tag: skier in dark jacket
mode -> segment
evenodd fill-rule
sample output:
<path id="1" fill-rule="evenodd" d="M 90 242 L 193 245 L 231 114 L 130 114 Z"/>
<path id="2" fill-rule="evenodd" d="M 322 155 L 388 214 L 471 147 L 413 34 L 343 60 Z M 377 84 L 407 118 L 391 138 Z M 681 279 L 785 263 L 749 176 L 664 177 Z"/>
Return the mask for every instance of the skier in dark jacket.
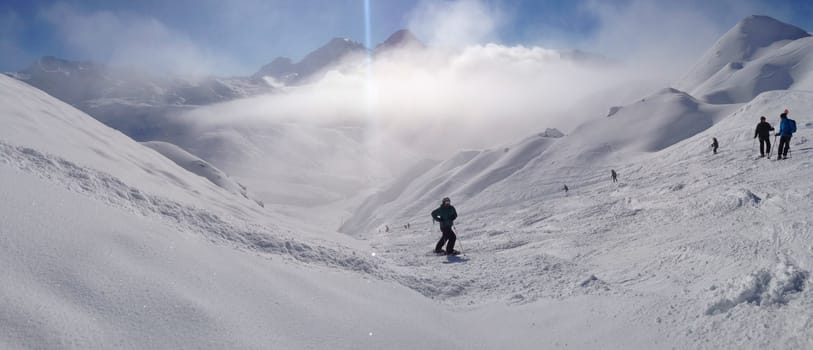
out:
<path id="1" fill-rule="evenodd" d="M 789 143 L 793 134 L 796 130 L 795 129 L 795 122 L 787 117 L 789 112 L 786 108 L 780 116 L 780 131 L 775 135 L 780 137 L 778 149 L 777 160 L 780 160 L 784 158 L 787 159 L 788 152 L 790 148 Z"/>
<path id="2" fill-rule="evenodd" d="M 433 221 L 439 221 L 442 235 L 435 248 L 435 253 L 439 254 L 456 255 L 460 253 L 453 249 L 456 241 L 456 236 L 452 228 L 457 215 L 455 208 L 450 203 L 450 199 L 448 197 L 443 198 L 441 206 L 430 213 L 432 214 Z M 444 252 L 443 247 L 446 243 L 446 250 Z"/>
<path id="3" fill-rule="evenodd" d="M 615 170 L 613 169 L 611 169 L 611 178 L 613 183 L 617 182 L 617 174 Z"/>
<path id="4" fill-rule="evenodd" d="M 770 156 L 771 149 L 770 136 L 770 132 L 775 130 L 767 121 L 765 116 L 761 116 L 760 121 L 756 127 L 754 139 L 755 138 L 759 137 L 760 147 L 760 151 L 761 157 L 764 157 L 766 153 Z"/>
<path id="5" fill-rule="evenodd" d="M 713 141 L 711 145 L 712 150 L 713 148 L 713 153 L 716 154 L 719 146 L 719 144 L 716 138 L 713 137 Z"/>

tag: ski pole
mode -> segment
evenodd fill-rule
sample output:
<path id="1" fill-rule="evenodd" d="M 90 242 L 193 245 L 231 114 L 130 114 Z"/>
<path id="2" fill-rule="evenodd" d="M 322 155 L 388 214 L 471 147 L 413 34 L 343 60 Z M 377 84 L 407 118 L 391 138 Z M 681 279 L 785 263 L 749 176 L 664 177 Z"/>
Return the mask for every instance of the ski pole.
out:
<path id="1" fill-rule="evenodd" d="M 752 153 L 756 152 L 755 151 L 755 148 L 756 138 L 754 138 L 752 142 Z"/>
<path id="2" fill-rule="evenodd" d="M 462 243 L 463 242 L 459 241 L 457 242 L 460 248 L 460 252 L 462 253 L 464 251 L 462 247 Z M 457 228 L 453 225 L 452 229 L 455 235 L 456 236 L 457 236 L 456 229 Z"/>
<path id="3" fill-rule="evenodd" d="M 778 146 L 777 141 L 778 135 L 775 135 L 775 140 L 774 144 L 777 149 L 777 160 L 780 154 L 780 150 L 781 152 L 779 145 Z"/>

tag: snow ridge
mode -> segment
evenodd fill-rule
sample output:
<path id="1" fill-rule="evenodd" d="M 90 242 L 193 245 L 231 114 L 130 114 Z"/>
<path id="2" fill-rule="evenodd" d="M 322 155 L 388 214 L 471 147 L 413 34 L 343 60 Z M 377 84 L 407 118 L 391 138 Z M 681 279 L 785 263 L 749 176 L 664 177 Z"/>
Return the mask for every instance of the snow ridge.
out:
<path id="1" fill-rule="evenodd" d="M 295 239 L 282 234 L 283 230 L 278 227 L 248 223 L 202 209 L 179 203 L 167 198 L 149 194 L 126 184 L 117 178 L 110 175 L 87 167 L 83 167 L 64 159 L 39 152 L 31 148 L 15 146 L 0 141 L 0 162 L 40 178 L 60 184 L 71 191 L 88 195 L 113 207 L 117 207 L 142 216 L 155 217 L 186 232 L 196 232 L 209 240 L 239 248 L 287 256 L 302 262 L 318 264 L 382 276 L 381 267 L 372 261 L 363 258 L 346 248 L 336 249 L 306 243 L 300 238 Z"/>

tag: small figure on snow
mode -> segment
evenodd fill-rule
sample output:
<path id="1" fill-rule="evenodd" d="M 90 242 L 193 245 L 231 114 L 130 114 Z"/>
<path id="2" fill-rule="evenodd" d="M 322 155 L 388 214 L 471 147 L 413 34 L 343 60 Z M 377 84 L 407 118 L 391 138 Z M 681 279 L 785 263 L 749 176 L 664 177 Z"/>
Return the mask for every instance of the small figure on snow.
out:
<path id="1" fill-rule="evenodd" d="M 388 225 L 385 225 L 385 232 L 389 232 L 389 228 Z"/>
<path id="2" fill-rule="evenodd" d="M 761 157 L 765 157 L 766 152 L 770 158 L 771 150 L 771 144 L 769 138 L 770 136 L 770 132 L 776 130 L 766 120 L 766 116 L 761 116 L 760 121 L 757 125 L 755 130 L 755 134 L 754 138 L 759 137 L 760 147 L 760 151 Z"/>
<path id="3" fill-rule="evenodd" d="M 718 140 L 714 137 L 713 136 L 713 141 L 711 145 L 712 150 L 713 148 L 713 153 L 716 154 L 717 154 L 717 150 L 719 146 Z"/>
<path id="4" fill-rule="evenodd" d="M 611 178 L 613 183 L 616 183 L 617 181 L 617 176 L 618 176 L 617 172 L 613 169 L 611 169 Z"/>
<path id="5" fill-rule="evenodd" d="M 566 194 L 568 193 L 569 189 L 567 185 L 565 184 L 563 188 Z"/>
<path id="6" fill-rule="evenodd" d="M 780 131 L 775 135 L 780 137 L 778 149 L 777 160 L 787 159 L 788 153 L 790 148 L 789 143 L 793 135 L 796 131 L 796 124 L 794 120 L 788 118 L 789 111 L 786 108 L 780 116 Z"/>
<path id="7" fill-rule="evenodd" d="M 457 255 L 461 252 L 454 250 L 454 246 L 456 241 L 456 235 L 453 230 L 454 220 L 458 217 L 455 208 L 451 205 L 450 198 L 447 197 L 443 198 L 441 206 L 430 213 L 434 221 L 438 221 L 440 224 L 440 228 L 442 235 L 436 246 L 434 251 L 436 254 Z M 446 243 L 446 249 L 444 253 L 443 247 Z"/>

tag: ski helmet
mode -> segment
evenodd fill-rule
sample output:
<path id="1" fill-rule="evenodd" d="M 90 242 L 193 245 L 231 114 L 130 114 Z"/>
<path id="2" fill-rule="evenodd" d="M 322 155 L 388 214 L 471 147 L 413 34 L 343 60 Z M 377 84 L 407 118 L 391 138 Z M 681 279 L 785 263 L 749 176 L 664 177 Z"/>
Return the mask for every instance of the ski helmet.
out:
<path id="1" fill-rule="evenodd" d="M 450 199 L 449 197 L 445 197 L 442 199 L 442 203 L 444 203 L 449 202 L 450 204 Z"/>

